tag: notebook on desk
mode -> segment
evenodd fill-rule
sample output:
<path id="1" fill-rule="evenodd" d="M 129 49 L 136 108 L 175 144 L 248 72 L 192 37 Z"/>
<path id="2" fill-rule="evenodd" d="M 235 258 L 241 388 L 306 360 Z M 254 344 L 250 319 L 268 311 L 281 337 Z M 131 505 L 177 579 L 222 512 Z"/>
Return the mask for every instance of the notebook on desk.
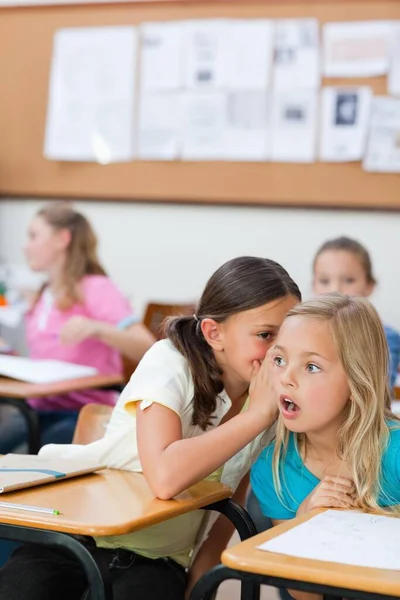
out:
<path id="1" fill-rule="evenodd" d="M 55 360 L 47 360 L 32 359 L 16 356 L 10 356 L 0 355 L 0 376 L 8 377 L 31 383 L 42 384 L 51 383 L 84 377 L 92 376 L 98 374 L 98 370 L 94 367 L 78 364 Z"/>
<path id="2" fill-rule="evenodd" d="M 69 459 L 55 459 L 45 458 L 35 455 L 28 455 L 8 454 L 0 458 L 0 494 L 16 490 L 58 481 L 94 472 L 105 468 L 105 466 L 93 461 L 88 461 Z"/>

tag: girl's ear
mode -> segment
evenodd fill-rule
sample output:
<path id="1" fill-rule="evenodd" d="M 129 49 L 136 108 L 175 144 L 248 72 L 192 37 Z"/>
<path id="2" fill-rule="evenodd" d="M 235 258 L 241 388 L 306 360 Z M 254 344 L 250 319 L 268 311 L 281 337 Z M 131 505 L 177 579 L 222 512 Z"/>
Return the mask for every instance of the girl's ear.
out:
<path id="1" fill-rule="evenodd" d="M 371 282 L 370 281 L 367 285 L 366 292 L 366 297 L 369 297 L 373 292 L 375 288 L 375 283 Z"/>
<path id="2" fill-rule="evenodd" d="M 68 247 L 71 242 L 72 235 L 71 234 L 70 230 L 66 228 L 58 230 L 57 233 L 57 237 L 58 245 L 60 249 L 64 250 Z"/>
<path id="3" fill-rule="evenodd" d="M 221 324 L 210 318 L 204 318 L 201 322 L 200 326 L 204 337 L 206 341 L 214 350 L 219 351 L 223 350 L 222 335 L 221 337 L 222 324 Z"/>

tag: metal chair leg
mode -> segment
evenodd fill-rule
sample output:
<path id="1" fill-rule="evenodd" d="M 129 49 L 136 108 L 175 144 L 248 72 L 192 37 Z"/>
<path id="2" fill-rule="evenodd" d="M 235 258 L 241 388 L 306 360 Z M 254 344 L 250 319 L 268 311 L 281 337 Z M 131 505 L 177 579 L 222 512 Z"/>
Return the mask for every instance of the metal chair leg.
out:
<path id="1" fill-rule="evenodd" d="M 253 521 L 247 511 L 238 503 L 231 499 L 227 499 L 215 503 L 205 507 L 208 510 L 212 510 L 221 513 L 232 522 L 239 534 L 241 541 L 243 541 L 257 534 L 258 532 Z M 241 588 L 241 600 L 259 600 L 260 596 L 260 586 L 250 581 L 242 581 Z"/>

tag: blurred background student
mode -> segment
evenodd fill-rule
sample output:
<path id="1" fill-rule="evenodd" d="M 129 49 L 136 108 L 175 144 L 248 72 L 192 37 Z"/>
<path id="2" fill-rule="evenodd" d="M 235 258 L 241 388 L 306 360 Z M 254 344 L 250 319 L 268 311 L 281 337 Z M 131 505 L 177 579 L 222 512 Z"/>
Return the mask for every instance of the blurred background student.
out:
<path id="1" fill-rule="evenodd" d="M 102 374 L 122 373 L 122 354 L 136 364 L 155 340 L 149 330 L 134 316 L 127 300 L 108 277 L 97 256 L 97 238 L 88 220 L 67 202 L 53 202 L 40 209 L 30 224 L 25 249 L 26 260 L 32 270 L 46 274 L 46 281 L 30 301 L 25 317 L 28 352 L 30 357 L 36 359 L 56 359 L 95 367 Z M 37 411 L 39 418 L 42 444 L 71 442 L 80 408 L 85 404 L 93 402 L 111 405 L 115 403 L 116 395 L 114 391 L 97 389 L 33 399 L 29 399 L 29 405 Z M 25 422 L 19 411 L 8 411 L 0 426 L 0 453 L 16 451 L 25 443 L 27 434 Z"/>
<path id="2" fill-rule="evenodd" d="M 373 271 L 371 258 L 365 247 L 356 240 L 345 237 L 340 237 L 325 242 L 316 253 L 313 264 L 313 290 L 316 295 L 332 292 L 338 292 L 346 295 L 366 297 L 371 295 L 376 285 L 376 281 Z M 390 385 L 392 390 L 395 383 L 400 360 L 400 334 L 390 326 L 384 324 L 384 329 L 388 344 L 390 356 Z"/>

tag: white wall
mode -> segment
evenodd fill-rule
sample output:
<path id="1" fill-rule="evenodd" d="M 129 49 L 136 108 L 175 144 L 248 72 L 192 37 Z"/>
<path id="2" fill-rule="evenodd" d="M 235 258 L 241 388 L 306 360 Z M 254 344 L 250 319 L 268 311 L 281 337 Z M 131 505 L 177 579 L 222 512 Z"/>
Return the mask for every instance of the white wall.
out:
<path id="1" fill-rule="evenodd" d="M 356 238 L 366 245 L 372 255 L 375 273 L 379 283 L 373 298 L 384 320 L 400 329 L 400 213 L 266 208 L 268 207 L 240 207 L 118 203 L 114 202 L 77 202 L 76 206 L 91 220 L 100 240 L 100 255 L 108 272 L 130 298 L 133 305 L 141 315 L 147 301 L 191 301 L 199 295 L 207 279 L 225 260 L 238 255 L 260 255 L 275 259 L 286 268 L 299 285 L 305 297 L 310 295 L 311 265 L 314 252 L 324 240 L 344 234 Z M 28 221 L 42 203 L 36 201 L 2 200 L 0 204 L 0 257 L 15 265 L 22 265 L 24 260 L 22 250 Z"/>

